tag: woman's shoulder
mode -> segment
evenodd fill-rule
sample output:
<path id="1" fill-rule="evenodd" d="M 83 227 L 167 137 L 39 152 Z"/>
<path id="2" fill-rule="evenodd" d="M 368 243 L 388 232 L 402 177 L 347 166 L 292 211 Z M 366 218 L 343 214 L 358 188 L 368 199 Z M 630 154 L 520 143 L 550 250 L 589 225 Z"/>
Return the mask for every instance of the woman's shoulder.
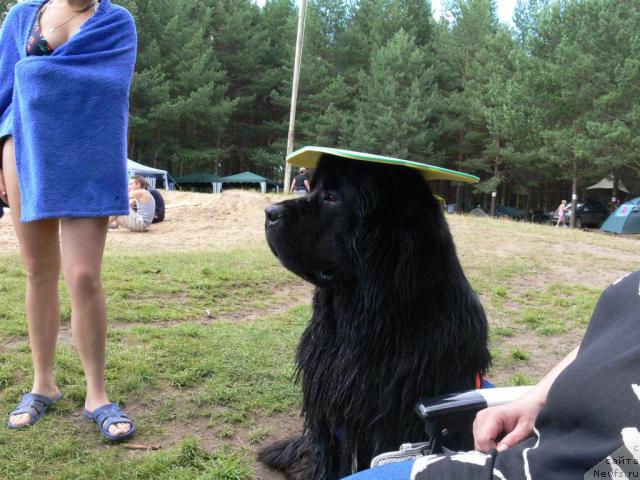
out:
<path id="1" fill-rule="evenodd" d="M 42 0 L 24 0 L 26 1 L 19 2 L 14 5 L 10 8 L 8 13 L 7 18 L 17 15 L 22 15 L 27 14 L 38 8 L 42 4 Z"/>
<path id="2" fill-rule="evenodd" d="M 40 7 L 43 2 L 40 0 L 26 0 L 17 3 L 10 8 L 9 14 L 22 14 L 26 12 L 30 12 Z"/>
<path id="3" fill-rule="evenodd" d="M 134 22 L 133 16 L 129 10 L 123 6 L 111 3 L 110 8 L 110 13 L 114 16 Z"/>
<path id="4" fill-rule="evenodd" d="M 31 17 L 43 2 L 40 0 L 26 0 L 15 4 L 10 8 L 3 23 L 3 29 L 7 29 L 7 31 L 13 31 L 19 34 L 26 25 Z"/>
<path id="5" fill-rule="evenodd" d="M 133 16 L 129 10 L 122 6 L 111 3 L 109 6 L 105 20 L 113 24 L 117 24 L 119 26 L 123 28 L 127 31 L 135 32 L 135 21 Z"/>

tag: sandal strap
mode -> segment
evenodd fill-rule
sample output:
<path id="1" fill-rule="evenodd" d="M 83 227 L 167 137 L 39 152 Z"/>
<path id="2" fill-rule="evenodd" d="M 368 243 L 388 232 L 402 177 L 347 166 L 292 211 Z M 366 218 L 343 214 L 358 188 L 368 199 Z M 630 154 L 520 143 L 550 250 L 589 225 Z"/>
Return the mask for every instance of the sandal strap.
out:
<path id="1" fill-rule="evenodd" d="M 43 395 L 33 393 L 26 393 L 22 398 L 16 409 L 8 415 L 12 416 L 24 414 L 28 414 L 33 418 L 37 417 L 51 405 L 56 401 Z"/>
<path id="2" fill-rule="evenodd" d="M 108 430 L 111 425 L 122 423 L 126 423 L 133 426 L 133 422 L 131 418 L 123 412 L 117 404 L 111 403 L 98 408 L 91 413 L 91 415 L 95 420 L 102 430 Z"/>

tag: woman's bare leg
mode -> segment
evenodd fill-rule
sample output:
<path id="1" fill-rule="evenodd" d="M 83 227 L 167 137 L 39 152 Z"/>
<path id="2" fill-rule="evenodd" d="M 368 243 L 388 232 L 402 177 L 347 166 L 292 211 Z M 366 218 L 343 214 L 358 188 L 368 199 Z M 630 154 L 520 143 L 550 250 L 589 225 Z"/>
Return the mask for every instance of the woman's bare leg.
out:
<path id="1" fill-rule="evenodd" d="M 91 412 L 103 405 L 109 403 L 105 385 L 105 359 L 107 322 L 106 303 L 100 275 L 103 253 L 107 234 L 108 218 L 94 218 L 62 219 L 61 227 L 62 260 L 64 276 L 69 290 L 72 308 L 72 316 L 71 321 L 73 337 L 84 368 L 87 384 L 87 394 L 84 407 Z M 109 432 L 113 435 L 122 435 L 129 431 L 131 425 L 124 423 L 110 426 Z"/>
<path id="2" fill-rule="evenodd" d="M 60 310 L 58 292 L 58 282 L 60 269 L 59 220 L 45 220 L 26 223 L 20 223 L 20 196 L 13 143 L 10 138 L 4 144 L 2 154 L 4 175 L 13 223 L 19 243 L 21 257 L 26 268 L 27 277 L 26 310 L 34 371 L 34 379 L 31 391 L 54 399 L 59 393 L 54 377 L 55 352 L 60 320 Z M 17 426 L 28 423 L 31 419 L 29 413 L 10 417 L 11 423 Z"/>

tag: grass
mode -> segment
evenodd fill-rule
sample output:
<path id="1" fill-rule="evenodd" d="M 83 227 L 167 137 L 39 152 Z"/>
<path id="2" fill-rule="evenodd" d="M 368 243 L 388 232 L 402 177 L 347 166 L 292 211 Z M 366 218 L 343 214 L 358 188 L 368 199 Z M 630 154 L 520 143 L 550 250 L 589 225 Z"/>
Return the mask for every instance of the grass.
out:
<path id="1" fill-rule="evenodd" d="M 110 322 L 107 375 L 110 398 L 122 404 L 136 419 L 139 430 L 135 443 L 163 447 L 156 451 L 131 451 L 120 445 L 109 445 L 98 438 L 95 426 L 84 421 L 80 415 L 84 397 L 83 371 L 69 336 L 70 311 L 64 285 L 61 292 L 63 323 L 57 358 L 57 379 L 65 397 L 36 428 L 18 432 L 5 430 L 0 437 L 0 478 L 111 479 L 207 479 L 242 480 L 255 478 L 254 455 L 255 446 L 269 437 L 280 437 L 299 425 L 300 390 L 293 382 L 295 349 L 310 313 L 310 290 L 301 280 L 283 270 L 265 245 L 234 250 L 123 256 L 110 251 L 105 258 L 103 276 L 108 299 Z M 637 242 L 536 226 L 474 218 L 448 217 L 465 271 L 483 301 L 491 323 L 492 381 L 502 385 L 521 385 L 535 382 L 580 340 L 601 289 L 622 272 L 640 268 L 627 260 Z M 9 412 L 31 382 L 30 354 L 23 305 L 25 276 L 16 255 L 0 255 L 0 411 Z M 572 240 L 578 247 L 559 261 L 547 252 Z M 584 255 L 587 250 L 598 251 L 597 256 Z"/>
<path id="2" fill-rule="evenodd" d="M 240 432 L 251 445 L 265 438 L 271 430 L 259 420 L 284 412 L 292 414 L 299 406 L 299 392 L 292 380 L 295 345 L 309 316 L 309 298 L 300 300 L 287 292 L 303 284 L 281 268 L 266 248 L 249 250 L 122 257 L 107 256 L 103 273 L 112 327 L 109 332 L 107 378 L 111 400 L 121 403 L 135 416 L 140 432 L 135 441 L 145 444 L 172 444 L 157 453 L 134 454 L 97 440 L 96 428 L 79 417 L 84 397 L 83 375 L 77 353 L 69 342 L 60 342 L 57 358 L 57 379 L 65 397 L 38 427 L 24 431 L 8 431 L 0 438 L 0 478 L 180 478 L 249 479 L 252 475 L 253 453 L 235 438 Z M 0 382 L 2 411 L 10 411 L 22 393 L 31 387 L 30 359 L 23 305 L 25 276 L 15 255 L 0 257 L 0 286 L 4 304 L 0 325 Z M 205 451 L 197 438 L 187 433 L 194 424 L 215 440 L 216 449 Z M 68 330 L 69 308 L 63 287 L 63 331 Z M 34 462 L 30 445 L 48 445 Z M 284 302 L 283 312 L 272 308 Z M 181 424 L 179 439 L 175 434 L 176 426 Z"/>

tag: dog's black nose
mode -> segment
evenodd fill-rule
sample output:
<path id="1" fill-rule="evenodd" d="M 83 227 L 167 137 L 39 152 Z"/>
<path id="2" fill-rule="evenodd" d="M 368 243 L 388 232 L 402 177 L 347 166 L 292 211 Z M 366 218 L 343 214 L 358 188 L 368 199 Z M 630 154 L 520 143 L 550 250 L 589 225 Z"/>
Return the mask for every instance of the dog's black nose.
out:
<path id="1" fill-rule="evenodd" d="M 283 216 L 284 208 L 279 204 L 273 204 L 265 207 L 265 212 L 267 225 L 271 225 L 276 223 L 281 220 Z"/>

